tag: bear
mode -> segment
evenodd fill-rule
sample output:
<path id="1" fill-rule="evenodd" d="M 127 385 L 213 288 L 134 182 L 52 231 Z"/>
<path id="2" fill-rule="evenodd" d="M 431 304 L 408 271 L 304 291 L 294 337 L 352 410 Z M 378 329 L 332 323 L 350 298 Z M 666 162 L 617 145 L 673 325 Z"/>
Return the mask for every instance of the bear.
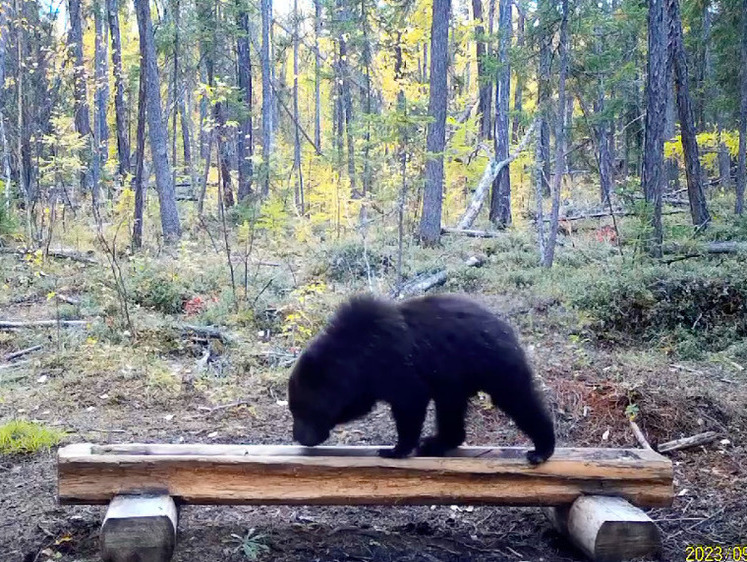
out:
<path id="1" fill-rule="evenodd" d="M 527 453 L 527 460 L 534 465 L 544 462 L 553 454 L 555 447 L 554 423 L 533 381 L 532 371 L 518 340 L 511 327 L 483 306 L 464 296 L 441 294 L 394 301 L 363 294 L 353 297 L 339 307 L 324 330 L 312 340 L 295 362 L 288 383 L 288 401 L 293 420 L 293 440 L 311 448 L 324 442 L 334 427 L 366 416 L 378 402 L 388 403 L 396 426 L 397 442 L 393 448 L 379 449 L 379 455 L 386 458 L 404 458 L 414 452 L 417 456 L 439 457 L 460 446 L 465 440 L 465 416 L 470 398 L 482 390 L 533 442 L 535 448 Z M 437 433 L 419 442 L 430 400 L 435 402 Z"/>

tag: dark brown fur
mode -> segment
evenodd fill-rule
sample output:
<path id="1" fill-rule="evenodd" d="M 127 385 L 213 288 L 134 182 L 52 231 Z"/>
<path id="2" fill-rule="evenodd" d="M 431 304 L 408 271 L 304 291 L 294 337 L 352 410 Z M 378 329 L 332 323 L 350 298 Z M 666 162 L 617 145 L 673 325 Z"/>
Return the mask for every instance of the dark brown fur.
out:
<path id="1" fill-rule="evenodd" d="M 340 307 L 326 330 L 311 343 L 296 362 L 289 380 L 289 405 L 294 419 L 293 438 L 304 445 L 315 446 L 325 441 L 334 426 L 365 416 L 379 400 L 390 404 L 399 439 L 394 449 L 381 449 L 381 456 L 397 458 L 407 456 L 418 447 L 417 455 L 440 456 L 463 443 L 465 438 L 464 419 L 469 399 L 479 391 L 489 394 L 494 404 L 507 414 L 534 442 L 536 448 L 526 455 L 533 464 L 541 463 L 552 455 L 555 445 L 553 422 L 533 384 L 531 369 L 511 328 L 488 310 L 467 298 L 450 295 L 439 295 L 412 299 L 397 303 L 364 296 L 355 297 Z M 428 404 L 432 398 L 436 404 L 437 434 L 419 443 Z"/>

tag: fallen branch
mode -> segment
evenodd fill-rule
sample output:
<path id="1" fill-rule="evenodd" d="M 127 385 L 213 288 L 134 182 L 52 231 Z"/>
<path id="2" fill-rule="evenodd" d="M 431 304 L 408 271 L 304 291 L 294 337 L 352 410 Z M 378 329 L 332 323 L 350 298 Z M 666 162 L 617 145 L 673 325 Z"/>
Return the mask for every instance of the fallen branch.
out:
<path id="1" fill-rule="evenodd" d="M 75 250 L 60 249 L 58 250 L 50 250 L 46 253 L 49 257 L 61 259 L 66 259 L 82 263 L 93 264 L 99 263 L 93 258 Z M 34 253 L 33 250 L 25 248 L 18 248 L 14 249 L 10 248 L 0 248 L 0 253 L 5 254 L 13 254 L 21 256 L 30 255 Z"/>
<path id="2" fill-rule="evenodd" d="M 650 450 L 654 450 L 648 442 L 640 428 L 635 421 L 629 419 L 629 422 L 635 436 L 640 445 L 645 449 Z"/>
<path id="3" fill-rule="evenodd" d="M 187 325 L 181 325 L 180 327 L 182 331 L 189 331 L 203 337 L 218 339 L 225 343 L 232 341 L 234 337 L 223 331 L 215 327 L 211 326 Z"/>
<path id="4" fill-rule="evenodd" d="M 73 297 L 69 297 L 61 294 L 56 294 L 55 296 L 57 300 L 74 306 L 77 306 L 81 304 L 80 300 Z"/>
<path id="5" fill-rule="evenodd" d="M 404 285 L 399 292 L 399 298 L 410 296 L 426 292 L 436 286 L 444 285 L 448 277 L 445 268 L 435 273 L 419 276 Z"/>
<path id="6" fill-rule="evenodd" d="M 464 229 L 443 227 L 441 231 L 443 235 L 444 234 L 461 235 L 469 237 L 480 238 L 495 238 L 499 237 L 502 233 L 495 231 L 480 230 L 470 229 Z"/>
<path id="7" fill-rule="evenodd" d="M 23 349 L 4 355 L 4 360 L 9 362 L 15 359 L 29 354 L 39 350 L 43 348 L 43 345 L 37 345 Z"/>
<path id="8" fill-rule="evenodd" d="M 660 444 L 657 448 L 659 453 L 665 453 L 693 447 L 710 443 L 718 439 L 719 435 L 717 432 L 712 431 L 708 431 L 684 438 L 674 440 Z"/>
<path id="9" fill-rule="evenodd" d="M 464 230 L 469 228 L 473 223 L 482 207 L 485 198 L 493 182 L 501 170 L 515 160 L 525 148 L 537 123 L 536 118 L 526 131 L 524 136 L 514 152 L 507 159 L 497 162 L 494 158 L 488 163 L 469 204 L 465 212 L 460 219 L 456 227 L 459 230 Z"/>
<path id="10" fill-rule="evenodd" d="M 663 247 L 663 253 L 668 254 L 677 253 L 681 251 L 690 251 L 685 257 L 697 257 L 708 254 L 736 254 L 747 253 L 747 243 L 735 241 L 715 241 L 696 248 L 693 252 L 693 248 L 686 248 L 676 245 L 671 245 Z"/>
<path id="11" fill-rule="evenodd" d="M 606 210 L 605 211 L 591 212 L 586 214 L 574 215 L 559 217 L 559 221 L 572 221 L 606 217 L 609 216 L 632 216 L 638 214 L 633 211 L 616 210 L 612 211 Z M 667 215 L 682 214 L 688 212 L 687 210 L 670 210 L 668 211 L 663 211 L 661 215 Z M 544 218 L 543 222 L 550 222 L 551 218 Z"/>
<path id="12" fill-rule="evenodd" d="M 446 268 L 431 274 L 423 274 L 416 277 L 403 285 L 397 295 L 396 289 L 390 292 L 390 297 L 395 298 L 402 298 L 407 296 L 411 296 L 426 292 L 434 287 L 442 285 L 446 282 L 448 276 Z M 480 256 L 472 256 L 463 263 L 468 267 L 481 267 L 485 262 L 485 258 Z"/>
<path id="13" fill-rule="evenodd" d="M 58 326 L 66 328 L 80 328 L 85 327 L 90 323 L 96 319 L 82 320 L 47 320 L 25 321 L 0 320 L 0 329 L 6 330 L 43 327 L 56 327 Z"/>
<path id="14" fill-rule="evenodd" d="M 220 410 L 229 409 L 236 407 L 250 404 L 251 402 L 244 400 L 234 402 L 220 405 L 212 407 L 203 406 L 199 406 L 197 410 L 205 411 L 209 413 L 213 413 Z"/>

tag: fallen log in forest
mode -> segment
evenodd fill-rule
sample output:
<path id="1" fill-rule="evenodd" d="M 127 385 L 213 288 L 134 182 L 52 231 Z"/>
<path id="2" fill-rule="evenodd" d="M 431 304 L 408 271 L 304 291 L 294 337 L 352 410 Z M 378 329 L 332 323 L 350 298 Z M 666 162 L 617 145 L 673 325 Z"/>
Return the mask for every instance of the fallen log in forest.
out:
<path id="1" fill-rule="evenodd" d="M 662 250 L 664 254 L 674 254 L 681 253 L 683 254 L 668 261 L 677 261 L 690 258 L 701 257 L 705 255 L 734 254 L 738 254 L 747 253 L 747 242 L 731 241 L 715 241 L 692 248 L 685 247 L 675 244 L 669 245 L 665 245 Z"/>
<path id="2" fill-rule="evenodd" d="M 442 269 L 432 273 L 421 274 L 417 276 L 403 285 L 398 291 L 396 288 L 390 292 L 390 297 L 395 298 L 403 298 L 409 296 L 414 296 L 426 292 L 434 287 L 442 285 L 447 281 L 448 274 L 446 269 Z M 484 256 L 472 256 L 465 261 L 464 265 L 468 267 L 481 267 L 485 262 Z"/>
<path id="3" fill-rule="evenodd" d="M 447 235 L 447 234 L 458 235 L 477 238 L 494 238 L 498 237 L 502 234 L 497 231 L 493 231 L 470 229 L 463 229 L 443 227 L 440 233 Z"/>
<path id="4" fill-rule="evenodd" d="M 657 448 L 659 453 L 666 453 L 702 445 L 710 443 L 719 438 L 719 433 L 712 431 L 708 431 L 688 437 L 675 440 L 660 444 Z"/>
<path id="5" fill-rule="evenodd" d="M 457 224 L 455 228 L 459 230 L 469 229 L 479 213 L 488 192 L 499 172 L 506 166 L 516 159 L 526 146 L 538 121 L 535 119 L 526 131 L 524 136 L 514 152 L 507 158 L 499 162 L 493 158 L 486 167 L 476 189 L 473 194 L 469 205 Z"/>
<path id="6" fill-rule="evenodd" d="M 0 320 L 0 330 L 4 329 L 7 330 L 31 328 L 48 327 L 79 328 L 84 327 L 97 319 L 90 319 L 88 320 L 42 320 L 26 321 L 4 320 Z"/>
<path id="7" fill-rule="evenodd" d="M 597 218 L 602 218 L 613 215 L 617 217 L 624 216 L 633 216 L 639 214 L 634 211 L 626 211 L 622 209 L 612 210 L 612 212 L 608 210 L 597 211 L 576 215 L 563 216 L 558 219 L 560 222 L 567 221 L 573 221 Z M 682 209 L 677 210 L 662 211 L 662 215 L 670 215 L 687 213 L 689 211 Z M 543 222 L 550 222 L 552 218 L 544 218 Z"/>

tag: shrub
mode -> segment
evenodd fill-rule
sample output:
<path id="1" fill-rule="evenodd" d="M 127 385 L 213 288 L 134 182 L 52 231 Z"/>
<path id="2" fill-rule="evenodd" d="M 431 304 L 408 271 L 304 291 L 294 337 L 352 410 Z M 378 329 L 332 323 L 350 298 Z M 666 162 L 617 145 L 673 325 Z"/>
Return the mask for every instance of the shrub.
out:
<path id="1" fill-rule="evenodd" d="M 672 270 L 661 266 L 649 266 L 629 271 L 606 272 L 584 282 L 572 282 L 567 285 L 571 303 L 589 315 L 598 335 L 615 339 L 622 338 L 640 342 L 667 342 L 680 354 L 692 357 L 703 351 L 717 351 L 747 336 L 747 273 L 742 268 L 722 266 L 718 268 L 697 266 L 693 269 Z"/>
<path id="2" fill-rule="evenodd" d="M 134 273 L 129 283 L 129 295 L 133 302 L 142 306 L 156 310 L 166 314 L 175 314 L 181 311 L 185 302 L 190 296 L 179 277 L 174 273 L 165 270 L 149 262 L 144 262 L 135 266 Z"/>
<path id="3" fill-rule="evenodd" d="M 352 278 L 356 279 L 365 278 L 369 275 L 374 276 L 387 272 L 394 262 L 390 256 L 370 247 L 365 248 L 365 254 L 363 244 L 358 242 L 348 242 L 332 248 L 328 260 L 327 277 L 334 281 L 341 282 Z"/>

